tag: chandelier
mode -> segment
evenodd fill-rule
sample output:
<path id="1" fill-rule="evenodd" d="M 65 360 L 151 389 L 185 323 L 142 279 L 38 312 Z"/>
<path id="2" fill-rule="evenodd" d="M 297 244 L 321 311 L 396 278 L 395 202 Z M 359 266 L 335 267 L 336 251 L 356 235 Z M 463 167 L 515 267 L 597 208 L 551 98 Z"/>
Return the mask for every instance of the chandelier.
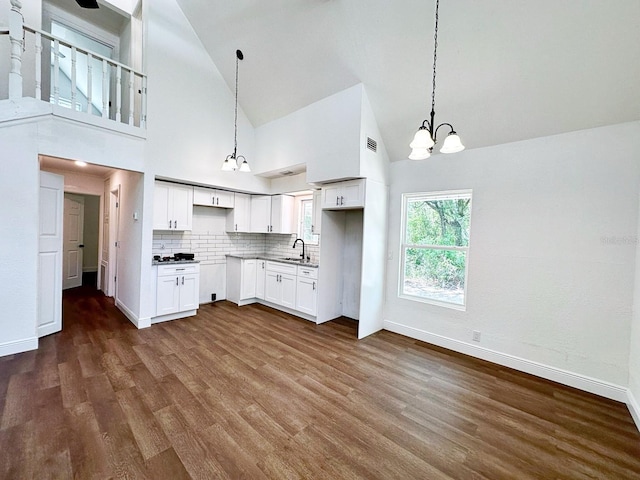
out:
<path id="1" fill-rule="evenodd" d="M 242 172 L 249 172 L 251 171 L 248 163 L 245 157 L 241 155 L 237 157 L 237 128 L 238 106 L 238 69 L 239 61 L 244 59 L 242 51 L 240 50 L 236 50 L 236 59 L 235 82 L 235 105 L 234 128 L 234 146 L 233 153 L 227 156 L 223 163 L 222 168 L 223 171 L 234 171 L 238 170 Z M 241 159 L 242 161 L 238 167 L 238 163 Z"/>
<path id="2" fill-rule="evenodd" d="M 417 160 L 421 160 L 429 158 L 437 141 L 437 133 L 440 128 L 444 126 L 449 127 L 450 131 L 444 141 L 440 151 L 442 153 L 454 153 L 462 151 L 465 148 L 453 127 L 450 123 L 442 123 L 435 127 L 435 100 L 436 78 L 436 67 L 438 40 L 439 4 L 439 0 L 436 0 L 435 21 L 434 46 L 431 106 L 430 119 L 425 119 L 419 128 L 410 144 L 411 152 L 408 159 Z"/>

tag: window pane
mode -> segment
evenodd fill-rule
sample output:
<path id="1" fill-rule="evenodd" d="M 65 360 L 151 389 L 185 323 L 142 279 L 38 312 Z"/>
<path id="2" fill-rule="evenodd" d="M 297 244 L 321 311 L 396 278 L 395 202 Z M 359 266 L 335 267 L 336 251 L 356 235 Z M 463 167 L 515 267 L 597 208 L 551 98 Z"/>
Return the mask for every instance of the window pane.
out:
<path id="1" fill-rule="evenodd" d="M 406 236 L 405 243 L 417 245 L 435 245 L 468 246 L 469 242 L 470 211 L 471 201 L 470 194 L 453 198 L 434 198 L 420 197 L 407 199 Z"/>
<path id="2" fill-rule="evenodd" d="M 305 243 L 312 243 L 316 242 L 315 236 L 312 232 L 313 208 L 312 200 L 302 200 L 301 205 L 302 213 L 301 211 L 302 233 L 302 237 Z"/>
<path id="3" fill-rule="evenodd" d="M 464 305 L 465 267 L 466 255 L 465 251 L 441 250 L 425 248 L 407 248 L 405 252 L 405 269 L 402 290 L 403 294 L 421 297 L 428 299 L 457 304 Z"/>

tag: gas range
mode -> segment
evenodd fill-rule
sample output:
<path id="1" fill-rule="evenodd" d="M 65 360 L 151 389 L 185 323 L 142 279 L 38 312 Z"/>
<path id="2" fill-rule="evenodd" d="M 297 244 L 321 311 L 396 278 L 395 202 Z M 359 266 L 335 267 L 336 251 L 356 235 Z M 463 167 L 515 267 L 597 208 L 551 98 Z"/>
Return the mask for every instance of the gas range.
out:
<path id="1" fill-rule="evenodd" d="M 159 263 L 167 263 L 176 262 L 189 261 L 193 261 L 195 256 L 193 253 L 176 253 L 172 256 L 167 256 L 153 255 L 153 261 Z"/>

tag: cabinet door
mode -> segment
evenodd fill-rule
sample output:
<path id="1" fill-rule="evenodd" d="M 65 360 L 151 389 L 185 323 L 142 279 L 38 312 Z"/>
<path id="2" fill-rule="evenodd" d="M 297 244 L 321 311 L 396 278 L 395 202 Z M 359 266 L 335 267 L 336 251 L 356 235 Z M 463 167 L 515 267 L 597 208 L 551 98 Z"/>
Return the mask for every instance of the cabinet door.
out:
<path id="1" fill-rule="evenodd" d="M 341 192 L 340 194 L 341 206 L 345 208 L 364 207 L 365 189 L 365 180 L 353 180 L 355 181 L 342 182 Z"/>
<path id="2" fill-rule="evenodd" d="M 340 189 L 339 184 L 333 184 L 322 187 L 322 209 L 334 209 L 340 207 Z"/>
<path id="3" fill-rule="evenodd" d="M 308 278 L 298 277 L 297 279 L 296 302 L 296 310 L 314 316 L 317 314 L 317 280 Z"/>
<path id="4" fill-rule="evenodd" d="M 272 230 L 271 223 L 271 196 L 261 196 L 251 195 L 251 212 L 250 231 L 253 233 L 268 233 Z"/>
<path id="5" fill-rule="evenodd" d="M 153 230 L 167 230 L 172 229 L 173 224 L 170 221 L 169 213 L 170 197 L 170 188 L 167 184 L 156 182 L 154 186 L 153 224 Z"/>
<path id="6" fill-rule="evenodd" d="M 250 226 L 251 196 L 247 194 L 235 193 L 234 196 L 234 207 L 227 213 L 226 224 L 226 232 L 250 232 Z"/>
<path id="7" fill-rule="evenodd" d="M 156 312 L 157 317 L 158 316 L 169 314 L 179 311 L 179 295 L 180 291 L 179 280 L 179 275 L 174 276 L 162 276 L 157 278 Z"/>
<path id="8" fill-rule="evenodd" d="M 291 234 L 296 233 L 296 225 L 294 213 L 295 203 L 294 197 L 287 195 L 276 195 L 271 197 L 271 220 L 272 228 L 269 233 Z"/>
<path id="9" fill-rule="evenodd" d="M 193 187 L 187 186 L 176 185 L 170 187 L 170 193 L 172 197 L 172 212 L 170 208 L 171 219 L 175 230 L 183 231 L 192 229 L 193 201 Z"/>
<path id="10" fill-rule="evenodd" d="M 180 290 L 179 299 L 179 311 L 184 311 L 197 309 L 199 306 L 199 274 L 185 274 L 179 276 Z"/>
<path id="11" fill-rule="evenodd" d="M 322 190 L 316 190 L 313 195 L 313 206 L 312 229 L 312 234 L 321 234 L 321 227 L 322 205 Z"/>
<path id="12" fill-rule="evenodd" d="M 280 274 L 281 294 L 281 298 L 280 305 L 293 309 L 297 308 L 296 307 L 296 291 L 297 277 L 294 275 L 284 274 Z"/>
<path id="13" fill-rule="evenodd" d="M 256 270 L 257 260 L 253 259 L 249 260 L 242 260 L 241 287 L 240 300 L 256 297 Z"/>
<path id="14" fill-rule="evenodd" d="M 198 187 L 194 187 L 193 198 L 193 205 L 210 206 L 215 206 L 215 190 L 206 188 Z"/>
<path id="15" fill-rule="evenodd" d="M 281 291 L 279 279 L 281 274 L 274 272 L 266 271 L 265 287 L 265 291 L 264 300 L 277 304 L 281 304 Z"/>
<path id="16" fill-rule="evenodd" d="M 217 190 L 215 196 L 215 206 L 222 208 L 234 208 L 234 192 L 232 192 L 221 190 Z"/>
<path id="17" fill-rule="evenodd" d="M 256 265 L 256 289 L 255 294 L 256 298 L 263 299 L 265 298 L 265 292 L 266 270 L 265 271 L 266 264 L 266 260 L 258 260 Z"/>

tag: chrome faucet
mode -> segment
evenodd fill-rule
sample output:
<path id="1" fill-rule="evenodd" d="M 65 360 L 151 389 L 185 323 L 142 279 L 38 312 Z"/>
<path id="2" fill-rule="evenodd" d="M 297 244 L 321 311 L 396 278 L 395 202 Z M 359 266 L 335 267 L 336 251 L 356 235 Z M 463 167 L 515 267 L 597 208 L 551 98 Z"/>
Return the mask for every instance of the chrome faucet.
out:
<path id="1" fill-rule="evenodd" d="M 302 254 L 300 255 L 302 259 L 303 263 L 305 260 L 305 246 L 304 242 L 301 238 L 297 238 L 294 242 L 293 247 L 291 247 L 295 249 L 297 243 L 300 242 L 302 243 Z"/>

